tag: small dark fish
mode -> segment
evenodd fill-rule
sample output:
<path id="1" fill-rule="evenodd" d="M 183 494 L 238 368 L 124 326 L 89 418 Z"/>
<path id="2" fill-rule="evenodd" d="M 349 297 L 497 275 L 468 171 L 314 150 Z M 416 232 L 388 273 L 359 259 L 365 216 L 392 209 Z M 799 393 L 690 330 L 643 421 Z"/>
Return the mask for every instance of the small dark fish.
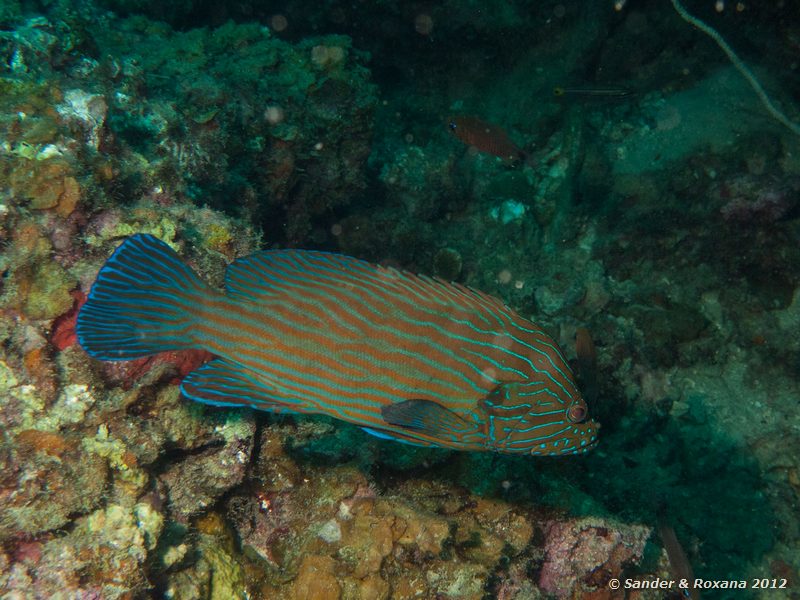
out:
<path id="1" fill-rule="evenodd" d="M 478 118 L 466 116 L 455 116 L 448 119 L 448 127 L 455 136 L 464 143 L 475 148 L 479 151 L 494 155 L 510 162 L 523 161 L 527 155 L 515 144 L 501 127 L 488 123 Z"/>
<path id="2" fill-rule="evenodd" d="M 673 575 L 677 581 L 685 580 L 689 583 L 688 588 L 679 590 L 683 597 L 693 600 L 700 600 L 700 591 L 694 588 L 694 577 L 692 568 L 684 550 L 677 538 L 676 534 L 672 526 L 662 519 L 659 519 L 658 526 L 658 530 L 664 547 L 667 552 Z"/>
<path id="3" fill-rule="evenodd" d="M 553 89 L 554 96 L 559 97 L 572 97 L 595 98 L 623 98 L 633 95 L 633 91 L 623 88 L 616 88 L 612 87 L 608 88 L 597 87 L 581 88 L 562 87 L 558 86 Z"/>
<path id="4" fill-rule="evenodd" d="M 590 333 L 587 328 L 579 327 L 576 331 L 576 350 L 579 376 L 582 384 L 584 397 L 590 405 L 597 399 L 598 393 L 597 359 L 596 349 Z"/>

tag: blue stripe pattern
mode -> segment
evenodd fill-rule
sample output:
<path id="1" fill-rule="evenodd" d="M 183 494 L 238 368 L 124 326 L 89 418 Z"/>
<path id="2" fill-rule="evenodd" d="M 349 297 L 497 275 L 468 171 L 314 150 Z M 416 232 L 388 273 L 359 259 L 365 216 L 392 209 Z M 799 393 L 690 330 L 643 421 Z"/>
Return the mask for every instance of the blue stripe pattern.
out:
<path id="1" fill-rule="evenodd" d="M 182 393 L 193 400 L 217 406 L 245 406 L 281 413 L 325 414 L 359 425 L 373 435 L 416 445 L 537 455 L 564 455 L 584 452 L 595 444 L 599 426 L 589 416 L 569 367 L 556 343 L 533 323 L 516 314 L 497 299 L 467 287 L 372 264 L 342 255 L 308 251 L 284 250 L 260 252 L 236 261 L 227 269 L 224 294 L 208 288 L 169 246 L 151 235 L 137 234 L 127 239 L 105 263 L 77 320 L 78 343 L 93 357 L 103 360 L 127 360 L 164 351 L 203 348 L 219 357 L 190 374 L 182 383 Z"/>

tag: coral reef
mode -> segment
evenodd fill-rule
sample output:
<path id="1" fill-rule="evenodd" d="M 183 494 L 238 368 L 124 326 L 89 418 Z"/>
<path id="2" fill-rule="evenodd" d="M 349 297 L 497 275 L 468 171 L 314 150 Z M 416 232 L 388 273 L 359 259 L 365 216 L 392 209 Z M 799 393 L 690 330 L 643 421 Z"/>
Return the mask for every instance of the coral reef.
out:
<path id="1" fill-rule="evenodd" d="M 257 485 L 227 499 L 219 523 L 231 523 L 245 556 L 258 566 L 260 584 L 255 593 L 273 598 L 371 598 L 443 596 L 478 599 L 531 585 L 528 573 L 536 569 L 542 573 L 535 583 L 547 592 L 604 589 L 607 579 L 640 562 L 650 528 L 640 526 L 630 527 L 605 519 L 566 520 L 556 515 L 519 508 L 504 500 L 476 497 L 463 488 L 447 483 L 410 478 L 390 490 L 380 491 L 369 477 L 351 465 L 319 467 L 307 463 L 301 473 L 285 450 L 287 436 L 304 438 L 312 433 L 290 425 L 273 426 L 263 431 L 259 444 L 266 454 L 251 473 Z M 167 574 L 166 589 L 177 589 L 185 574 Z M 215 532 L 220 544 L 232 535 L 222 527 Z M 204 569 L 200 562 L 193 569 Z M 420 576 L 408 575 L 419 570 Z"/>
<path id="2" fill-rule="evenodd" d="M 179 522 L 186 522 L 187 518 L 204 510 L 211 505 L 225 492 L 241 483 L 250 458 L 255 425 L 252 419 L 238 415 L 215 428 L 216 437 L 221 437 L 222 444 L 215 444 L 213 440 L 209 443 L 210 449 L 190 454 L 182 461 L 171 464 L 159 478 L 168 493 L 171 516 Z"/>

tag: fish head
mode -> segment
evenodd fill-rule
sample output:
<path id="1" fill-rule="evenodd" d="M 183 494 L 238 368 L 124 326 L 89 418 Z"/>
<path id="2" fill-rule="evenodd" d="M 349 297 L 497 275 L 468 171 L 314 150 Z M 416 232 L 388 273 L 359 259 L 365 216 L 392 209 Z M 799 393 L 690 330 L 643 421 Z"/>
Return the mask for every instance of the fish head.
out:
<path id="1" fill-rule="evenodd" d="M 584 453 L 596 444 L 599 424 L 589 417 L 587 404 L 577 391 L 564 392 L 565 398 L 543 387 L 540 381 L 503 382 L 480 402 L 487 422 L 487 443 L 492 450 L 508 453 L 538 455 L 570 455 Z"/>

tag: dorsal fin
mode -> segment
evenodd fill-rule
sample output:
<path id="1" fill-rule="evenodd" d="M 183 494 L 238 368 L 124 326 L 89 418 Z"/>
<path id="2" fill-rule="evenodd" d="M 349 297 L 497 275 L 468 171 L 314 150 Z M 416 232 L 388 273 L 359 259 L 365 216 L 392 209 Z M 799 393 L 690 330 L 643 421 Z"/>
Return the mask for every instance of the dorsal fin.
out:
<path id="1" fill-rule="evenodd" d="M 253 299 L 273 295 L 277 289 L 303 282 L 310 284 L 343 275 L 353 276 L 356 272 L 368 276 L 373 267 L 370 263 L 342 255 L 315 251 L 293 250 L 289 249 L 261 251 L 236 260 L 228 266 L 225 277 L 225 286 L 229 294 Z"/>
<path id="2" fill-rule="evenodd" d="M 446 306 L 474 306 L 486 309 L 507 310 L 504 303 L 495 297 L 456 283 L 447 283 L 435 278 L 381 266 L 340 254 L 290 249 L 263 251 L 238 259 L 229 265 L 225 278 L 225 286 L 231 296 L 247 298 L 254 301 L 273 296 L 280 290 L 289 288 L 330 287 L 351 286 L 367 290 L 371 288 L 383 291 L 393 291 L 411 298 L 417 296 L 420 300 L 433 301 Z"/>

